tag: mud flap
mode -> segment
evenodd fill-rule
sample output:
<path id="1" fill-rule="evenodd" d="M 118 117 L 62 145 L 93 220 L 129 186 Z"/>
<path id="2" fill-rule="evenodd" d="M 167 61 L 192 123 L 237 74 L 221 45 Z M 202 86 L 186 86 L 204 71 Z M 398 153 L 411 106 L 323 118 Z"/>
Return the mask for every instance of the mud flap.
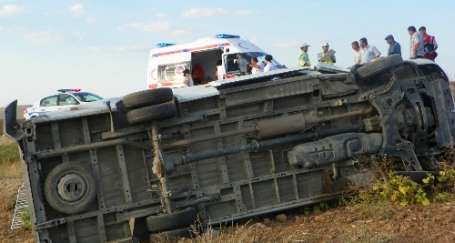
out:
<path id="1" fill-rule="evenodd" d="M 135 219 L 134 220 L 133 226 L 132 228 L 133 230 L 132 234 L 134 239 L 140 242 L 146 242 L 149 238 L 149 233 L 146 225 L 146 221 L 145 218 L 137 218 Z"/>
<path id="2" fill-rule="evenodd" d="M 4 127 L 4 134 L 6 134 L 17 141 L 21 139 L 22 135 L 23 134 L 19 132 L 18 127 L 19 129 L 19 125 L 17 122 L 17 117 L 16 119 L 17 113 L 17 100 L 16 100 L 12 102 L 5 108 L 5 115 L 3 127 Z"/>
<path id="3" fill-rule="evenodd" d="M 403 141 L 397 145 L 398 153 L 399 157 L 403 160 L 404 168 L 408 171 L 422 171 L 422 167 L 419 161 L 415 152 L 414 146 L 411 142 L 407 141 Z"/>

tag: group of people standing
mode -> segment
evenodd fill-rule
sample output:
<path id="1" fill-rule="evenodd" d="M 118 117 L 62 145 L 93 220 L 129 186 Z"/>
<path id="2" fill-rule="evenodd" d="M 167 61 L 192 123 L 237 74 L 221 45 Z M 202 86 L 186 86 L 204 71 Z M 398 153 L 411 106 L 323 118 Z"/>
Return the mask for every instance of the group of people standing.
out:
<path id="1" fill-rule="evenodd" d="M 257 57 L 253 57 L 250 59 L 250 63 L 249 66 L 251 69 L 251 74 L 256 74 L 258 73 L 272 71 L 278 68 L 276 64 L 272 62 L 273 58 L 271 55 L 266 55 L 263 62 L 259 62 Z"/>
<path id="2" fill-rule="evenodd" d="M 434 36 L 429 35 L 425 26 L 420 26 L 418 33 L 414 26 L 408 27 L 408 32 L 410 36 L 410 43 L 411 47 L 410 58 L 425 58 L 434 61 L 438 55 L 436 51 L 438 49 L 438 45 Z"/>
<path id="3" fill-rule="evenodd" d="M 335 55 L 336 51 L 330 48 L 330 46 L 328 42 L 324 42 L 321 47 L 322 47 L 322 52 L 318 53 L 317 58 L 318 56 L 318 62 L 320 63 L 331 64 L 335 64 L 336 62 L 336 57 Z M 302 52 L 301 53 L 299 57 L 299 66 L 304 67 L 309 67 L 312 65 L 309 56 L 308 52 L 310 45 L 306 43 L 304 43 L 300 48 Z"/>
<path id="4" fill-rule="evenodd" d="M 380 57 L 381 53 L 374 45 L 370 45 L 367 38 L 364 37 L 357 41 L 352 42 L 352 48 L 354 51 L 354 63 L 355 65 L 368 63 Z"/>
<path id="5" fill-rule="evenodd" d="M 428 34 L 425 26 L 420 27 L 418 31 L 414 26 L 408 27 L 408 32 L 410 36 L 410 59 L 425 58 L 434 61 L 438 55 L 436 51 L 438 47 L 435 37 Z M 380 57 L 382 54 L 374 45 L 370 45 L 367 38 L 363 37 L 358 41 L 352 41 L 352 48 L 354 52 L 354 65 L 361 65 L 372 61 Z M 330 49 L 329 44 L 326 42 L 322 44 L 322 52 L 318 53 L 318 62 L 325 64 L 336 64 L 335 50 Z M 391 34 L 384 37 L 389 46 L 387 53 L 388 56 L 393 55 L 402 55 L 401 46 L 395 39 Z M 309 57 L 308 50 L 310 45 L 306 43 L 300 46 L 301 52 L 298 61 L 299 67 L 309 67 L 312 65 Z"/>

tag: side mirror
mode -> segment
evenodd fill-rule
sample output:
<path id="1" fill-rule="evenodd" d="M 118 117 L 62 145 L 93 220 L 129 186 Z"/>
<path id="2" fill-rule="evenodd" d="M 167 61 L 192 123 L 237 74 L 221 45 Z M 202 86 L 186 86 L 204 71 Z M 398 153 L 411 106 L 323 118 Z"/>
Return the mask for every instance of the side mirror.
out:
<path id="1" fill-rule="evenodd" d="M 22 134 L 19 130 L 19 125 L 17 122 L 17 100 L 16 100 L 12 102 L 5 108 L 4 114 L 4 125 L 3 123 L 4 130 L 4 134 L 5 134 L 16 140 L 20 140 L 22 136 Z"/>

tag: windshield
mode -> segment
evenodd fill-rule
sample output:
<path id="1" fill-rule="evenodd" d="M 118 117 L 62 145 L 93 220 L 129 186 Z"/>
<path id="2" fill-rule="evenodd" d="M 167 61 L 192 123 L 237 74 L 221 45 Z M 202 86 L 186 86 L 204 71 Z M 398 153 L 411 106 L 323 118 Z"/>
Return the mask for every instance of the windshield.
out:
<path id="1" fill-rule="evenodd" d="M 257 58 L 259 63 L 264 62 L 265 62 L 265 56 L 267 55 L 266 53 L 258 52 L 250 52 L 248 53 L 242 53 L 230 54 L 226 56 L 226 71 L 227 73 L 232 72 L 239 72 L 242 74 L 247 74 L 251 73 L 251 69 L 249 66 L 251 58 L 255 57 Z M 277 61 L 273 59 L 272 63 L 277 66 L 281 66 Z"/>
<path id="2" fill-rule="evenodd" d="M 80 100 L 80 101 L 85 102 L 92 102 L 104 99 L 99 96 L 92 93 L 84 92 L 77 92 L 79 93 L 74 93 L 72 94 Z"/>

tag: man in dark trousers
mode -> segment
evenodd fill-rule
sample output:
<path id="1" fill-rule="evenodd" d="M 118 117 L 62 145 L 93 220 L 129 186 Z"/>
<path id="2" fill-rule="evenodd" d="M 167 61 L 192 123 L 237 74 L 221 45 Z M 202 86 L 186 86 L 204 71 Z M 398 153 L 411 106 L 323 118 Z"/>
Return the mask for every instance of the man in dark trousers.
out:
<path id="1" fill-rule="evenodd" d="M 423 26 L 419 28 L 419 32 L 423 38 L 424 48 L 424 53 L 425 51 L 424 57 L 430 60 L 434 61 L 438 54 L 437 54 L 436 50 L 438 49 L 438 45 L 434 36 L 428 34 L 425 26 Z"/>

